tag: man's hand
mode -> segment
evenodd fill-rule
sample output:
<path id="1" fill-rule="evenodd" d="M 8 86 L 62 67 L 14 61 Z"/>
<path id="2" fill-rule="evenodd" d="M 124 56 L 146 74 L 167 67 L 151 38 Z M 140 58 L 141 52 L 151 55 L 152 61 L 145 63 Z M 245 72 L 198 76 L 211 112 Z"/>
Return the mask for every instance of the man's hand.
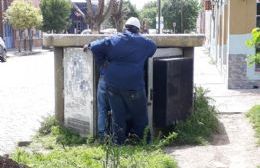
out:
<path id="1" fill-rule="evenodd" d="M 85 44 L 83 47 L 83 52 L 87 52 L 89 48 L 89 44 Z"/>

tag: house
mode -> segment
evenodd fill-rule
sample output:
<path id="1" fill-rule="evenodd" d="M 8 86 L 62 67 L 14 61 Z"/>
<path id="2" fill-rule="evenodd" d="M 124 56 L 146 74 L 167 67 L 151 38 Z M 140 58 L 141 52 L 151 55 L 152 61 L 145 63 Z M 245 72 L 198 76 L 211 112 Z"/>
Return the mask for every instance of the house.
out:
<path id="1" fill-rule="evenodd" d="M 253 28 L 260 25 L 260 0 L 200 0 L 204 7 L 204 9 L 200 16 L 200 20 L 203 20 L 200 23 L 200 31 L 204 31 L 206 38 L 206 46 L 209 50 L 210 55 L 216 64 L 219 70 L 223 75 L 228 88 L 233 89 L 247 89 L 256 88 L 260 87 L 260 65 L 255 65 L 251 66 L 247 65 L 246 59 L 247 55 L 255 53 L 255 49 L 249 48 L 245 45 L 245 41 L 251 38 L 251 32 Z"/>
<path id="2" fill-rule="evenodd" d="M 68 33 L 73 34 L 77 34 L 81 33 L 84 29 L 88 29 L 88 25 L 85 22 L 83 18 L 80 14 L 75 8 L 72 8 L 72 11 L 70 17 L 71 21 L 71 25 L 68 30 Z M 75 4 L 75 5 L 79 7 L 78 8 L 86 14 L 87 9 L 87 5 L 86 0 L 71 0 L 71 2 Z"/>
<path id="3" fill-rule="evenodd" d="M 11 4 L 13 0 L 1 0 L 0 3 L 0 36 L 3 37 L 4 40 L 7 48 L 18 48 L 19 39 L 19 35 L 17 30 L 13 29 L 11 25 L 4 21 L 4 14 L 5 12 Z M 33 47 L 41 47 L 42 45 L 42 32 L 39 30 L 33 30 Z M 34 6 L 39 8 L 39 6 L 40 0 L 31 0 L 31 1 Z M 24 45 L 29 45 L 28 40 L 28 35 L 26 31 L 24 33 L 25 40 L 24 41 Z"/>
<path id="4" fill-rule="evenodd" d="M 12 27 L 8 23 L 4 22 L 4 13 L 13 0 L 1 0 L 0 3 L 0 36 L 3 37 L 4 40 L 7 48 L 14 48 L 14 43 L 15 39 L 14 41 L 15 32 Z"/>

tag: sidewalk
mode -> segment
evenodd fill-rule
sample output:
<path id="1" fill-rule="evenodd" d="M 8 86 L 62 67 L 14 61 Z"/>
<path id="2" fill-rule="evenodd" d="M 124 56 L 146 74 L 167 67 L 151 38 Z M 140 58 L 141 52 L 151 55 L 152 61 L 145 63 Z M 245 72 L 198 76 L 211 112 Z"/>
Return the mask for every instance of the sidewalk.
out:
<path id="1" fill-rule="evenodd" d="M 194 81 L 197 86 L 202 86 L 210 91 L 208 96 L 216 100 L 214 103 L 219 111 L 218 118 L 220 123 L 221 129 L 219 133 L 213 136 L 213 140 L 209 145 L 201 146 L 191 146 L 191 145 L 171 147 L 167 148 L 166 152 L 171 155 L 177 160 L 179 168 L 255 168 L 260 165 L 260 148 L 256 146 L 256 142 L 255 133 L 245 114 L 253 105 L 260 104 L 260 89 L 244 90 L 230 90 L 226 88 L 223 77 L 219 73 L 215 65 L 210 64 L 210 59 L 203 48 L 195 48 L 195 64 Z"/>
<path id="2" fill-rule="evenodd" d="M 209 90 L 209 96 L 215 100 L 215 104 L 218 110 L 222 113 L 244 113 L 248 111 L 251 107 L 257 104 L 260 104 L 260 89 L 247 89 L 233 90 L 227 89 L 227 85 L 224 82 L 224 78 L 220 74 L 215 65 L 210 63 L 210 58 L 203 47 L 199 47 L 195 49 L 195 58 L 194 65 L 195 69 L 194 76 L 194 82 L 196 86 L 201 86 L 204 88 Z"/>
<path id="3" fill-rule="evenodd" d="M 7 49 L 7 57 L 12 58 L 12 57 L 27 56 L 34 55 L 38 55 L 42 53 L 48 52 L 51 50 L 47 49 L 42 49 L 42 47 L 36 47 L 38 48 L 34 48 L 33 47 L 32 52 L 28 51 L 24 51 L 22 48 L 22 52 L 20 52 L 19 54 L 18 49 Z"/>
<path id="4" fill-rule="evenodd" d="M 40 52 L 36 55 L 30 56 L 18 56 L 12 55 L 17 51 L 8 51 L 9 57 L 6 63 L 0 64 L 0 74 L 1 78 L 0 87 L 0 155 L 13 152 L 19 141 L 30 141 L 32 137 L 39 128 L 40 124 L 44 117 L 54 114 L 54 65 L 53 52 Z"/>

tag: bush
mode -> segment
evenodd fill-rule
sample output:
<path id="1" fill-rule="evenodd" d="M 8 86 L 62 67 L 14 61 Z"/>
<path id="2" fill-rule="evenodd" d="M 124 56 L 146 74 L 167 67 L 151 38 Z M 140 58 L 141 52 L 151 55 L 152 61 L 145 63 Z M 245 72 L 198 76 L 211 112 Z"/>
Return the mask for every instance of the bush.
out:
<path id="1" fill-rule="evenodd" d="M 257 106 L 252 107 L 246 115 L 250 120 L 250 121 L 253 125 L 254 128 L 256 132 L 256 136 L 258 140 L 258 144 L 260 145 L 260 105 L 255 105 Z"/>
<path id="2" fill-rule="evenodd" d="M 12 157 L 17 162 L 22 163 L 35 168 L 41 167 L 70 168 L 80 167 L 97 168 L 172 168 L 176 168 L 177 164 L 171 156 L 165 154 L 162 150 L 162 148 L 171 144 L 203 144 L 207 142 L 212 134 L 217 131 L 218 123 L 216 111 L 215 107 L 210 105 L 210 98 L 206 96 L 207 92 L 200 87 L 195 89 L 194 111 L 186 121 L 178 123 L 167 136 L 160 140 L 155 140 L 153 144 L 146 144 L 146 136 L 144 136 L 144 140 L 133 146 L 128 145 L 124 146 L 118 146 L 112 143 L 111 136 L 104 145 L 100 144 L 87 144 L 87 141 L 92 139 L 83 138 L 67 129 L 59 126 L 57 121 L 50 117 L 42 124 L 41 133 L 35 141 L 46 145 L 41 145 L 41 149 L 36 150 L 34 149 L 29 151 L 21 148 L 14 153 Z"/>
<path id="3" fill-rule="evenodd" d="M 56 120 L 54 116 L 50 116 L 46 118 L 45 119 L 41 124 L 41 126 L 38 132 L 39 132 L 40 135 L 46 135 L 51 133 L 52 129 L 52 127 L 60 125 L 59 124 L 57 120 Z"/>
<path id="4" fill-rule="evenodd" d="M 250 48 L 256 49 L 256 53 L 254 54 L 253 54 L 247 56 L 247 61 L 248 65 L 252 66 L 254 64 L 259 64 L 260 62 L 260 54 L 259 50 L 260 44 L 260 28 L 254 28 L 251 33 L 252 37 L 251 39 L 246 40 L 246 45 L 249 49 Z"/>
<path id="5" fill-rule="evenodd" d="M 218 126 L 217 111 L 215 107 L 211 105 L 209 101 L 213 100 L 205 95 L 209 92 L 201 87 L 197 87 L 196 89 L 195 87 L 194 105 L 194 109 L 192 114 L 184 121 L 177 123 L 177 125 L 172 128 L 172 133 L 173 131 L 176 135 L 175 139 L 172 137 L 172 144 L 203 144 L 207 143 L 210 139 L 211 135 L 217 132 L 218 128 Z M 174 135 L 170 134 L 169 137 Z M 168 140 L 167 144 L 170 144 Z"/>
<path id="6" fill-rule="evenodd" d="M 177 164 L 172 157 L 165 154 L 161 149 L 155 148 L 153 149 L 142 141 L 138 144 L 133 146 L 118 146 L 112 143 L 112 137 L 108 138 L 105 144 L 101 144 L 93 143 L 89 144 L 87 143 L 94 140 L 91 138 L 83 138 L 70 130 L 60 126 L 56 120 L 52 117 L 48 117 L 42 124 L 41 133 L 37 136 L 29 147 L 20 148 L 12 155 L 12 159 L 20 163 L 28 165 L 29 167 L 38 168 L 44 167 L 67 168 L 83 167 L 94 168 L 176 168 Z"/>

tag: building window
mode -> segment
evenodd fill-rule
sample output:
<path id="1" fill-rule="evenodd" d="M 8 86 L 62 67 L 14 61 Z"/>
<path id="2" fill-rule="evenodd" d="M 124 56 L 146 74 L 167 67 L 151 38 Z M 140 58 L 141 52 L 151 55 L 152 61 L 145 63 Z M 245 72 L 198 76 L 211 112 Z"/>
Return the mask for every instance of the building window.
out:
<path id="1" fill-rule="evenodd" d="M 256 18 L 256 27 L 260 27 L 260 0 L 256 0 L 256 15 L 257 13 Z M 256 63 L 255 66 L 255 70 L 256 72 L 260 72 L 260 64 L 258 63 Z M 258 52 L 260 52 L 260 48 L 257 48 L 256 50 L 256 54 Z"/>
<path id="2" fill-rule="evenodd" d="M 260 27 L 260 0 L 257 0 L 256 3 L 256 15 L 257 13 L 256 18 L 256 27 Z"/>
<path id="3" fill-rule="evenodd" d="M 255 72 L 260 72 L 260 64 L 256 63 L 255 66 Z"/>
<path id="4" fill-rule="evenodd" d="M 260 72 L 260 63 L 255 63 L 255 72 Z M 256 48 L 256 53 L 259 53 L 260 52 L 260 48 Z"/>

